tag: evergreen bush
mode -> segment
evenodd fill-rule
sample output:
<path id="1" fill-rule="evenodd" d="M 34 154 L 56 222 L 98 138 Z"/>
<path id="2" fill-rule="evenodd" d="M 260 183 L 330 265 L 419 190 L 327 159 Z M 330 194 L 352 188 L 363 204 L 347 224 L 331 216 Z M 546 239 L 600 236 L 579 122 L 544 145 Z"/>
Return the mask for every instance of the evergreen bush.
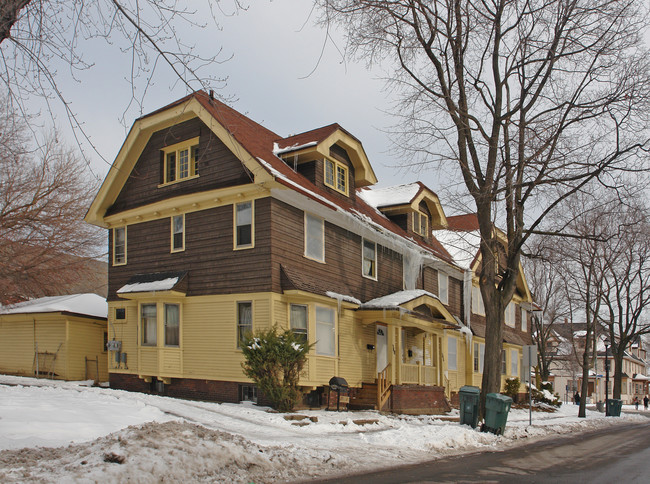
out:
<path id="1" fill-rule="evenodd" d="M 270 403 L 273 408 L 281 412 L 291 411 L 299 400 L 301 395 L 298 385 L 299 376 L 306 362 L 306 356 L 312 346 L 302 341 L 290 330 L 280 332 L 275 327 L 268 330 L 261 330 L 244 338 L 242 349 L 245 360 L 242 364 L 245 375 L 251 378 Z"/>
<path id="2" fill-rule="evenodd" d="M 508 378 L 505 380 L 504 389 L 503 393 L 513 399 L 513 402 L 517 402 L 518 398 L 520 384 L 520 380 L 517 376 L 512 378 Z"/>

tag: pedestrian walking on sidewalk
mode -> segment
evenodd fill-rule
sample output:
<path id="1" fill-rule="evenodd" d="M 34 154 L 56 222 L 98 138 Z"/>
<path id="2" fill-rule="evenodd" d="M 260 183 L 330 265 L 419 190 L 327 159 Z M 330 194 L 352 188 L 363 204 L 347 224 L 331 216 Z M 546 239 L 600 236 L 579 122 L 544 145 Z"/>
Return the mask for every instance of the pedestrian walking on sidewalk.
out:
<path id="1" fill-rule="evenodd" d="M 644 402 L 644 408 L 647 412 L 648 408 L 650 399 L 649 399 L 648 395 L 646 395 L 643 400 Z"/>
<path id="2" fill-rule="evenodd" d="M 635 410 L 638 410 L 639 406 L 639 400 L 637 396 L 635 396 L 633 402 L 635 406 Z"/>

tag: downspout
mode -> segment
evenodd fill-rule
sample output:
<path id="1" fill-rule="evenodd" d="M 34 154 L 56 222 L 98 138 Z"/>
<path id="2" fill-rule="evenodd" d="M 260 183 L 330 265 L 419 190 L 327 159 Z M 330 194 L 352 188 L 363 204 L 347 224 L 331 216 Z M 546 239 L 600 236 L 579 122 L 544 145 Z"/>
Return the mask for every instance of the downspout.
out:
<path id="1" fill-rule="evenodd" d="M 472 297 L 471 299 L 472 287 L 472 270 L 467 268 L 464 272 L 464 278 L 463 282 L 464 290 L 463 298 L 464 306 L 464 313 L 465 325 L 471 330 L 471 305 Z"/>

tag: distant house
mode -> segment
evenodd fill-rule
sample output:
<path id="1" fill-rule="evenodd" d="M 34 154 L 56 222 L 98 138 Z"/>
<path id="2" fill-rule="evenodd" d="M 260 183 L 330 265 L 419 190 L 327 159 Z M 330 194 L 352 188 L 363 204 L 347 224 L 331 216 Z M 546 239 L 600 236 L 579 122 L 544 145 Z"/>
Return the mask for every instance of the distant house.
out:
<path id="1" fill-rule="evenodd" d="M 586 332 L 586 323 L 576 323 L 566 322 L 554 324 L 549 339 L 549 346 L 552 352 L 553 362 L 550 367 L 551 373 L 550 379 L 555 389 L 566 402 L 571 401 L 576 391 L 581 393 L 582 383 L 582 356 L 584 351 Z M 646 350 L 642 339 L 638 337 L 625 351 L 622 364 L 621 400 L 626 404 L 631 404 L 635 396 L 642 400 L 644 396 L 648 394 L 648 384 L 650 379 L 647 375 L 646 362 Z M 610 349 L 606 359 L 605 347 L 602 341 L 608 330 L 604 327 L 599 327 L 596 351 L 597 357 L 593 368 L 589 370 L 588 390 L 586 396 L 591 403 L 605 400 L 606 376 L 605 363 L 608 359 L 610 367 L 608 395 L 612 399 L 615 365 L 614 360 Z"/>
<path id="2" fill-rule="evenodd" d="M 475 265 L 464 267 L 437 238 L 438 231 L 450 227 L 437 195 L 421 183 L 374 189 L 377 179 L 360 141 L 336 123 L 286 138 L 278 135 L 203 92 L 196 92 L 135 121 L 85 220 L 108 230 L 109 265 L 108 320 L 116 354 L 108 358 L 111 387 L 233 402 L 258 398 L 256 388 L 242 373 L 241 345 L 247 333 L 274 326 L 290 329 L 313 345 L 299 382 L 309 403 L 322 404 L 331 377 L 343 377 L 351 387 L 352 404 L 416 413 L 439 408 L 465 384 L 480 382 L 483 334 L 480 311 L 469 319 Z M 506 375 L 518 374 L 521 344 L 530 340 L 524 306 L 530 299 L 523 276 L 514 309 L 506 343 Z"/>
<path id="3" fill-rule="evenodd" d="M 90 379 L 100 382 L 108 381 L 106 343 L 108 339 L 107 330 L 107 305 L 105 299 L 95 294 L 76 294 L 64 296 L 45 297 L 7 306 L 0 306 L 0 373 L 27 376 L 39 376 L 67 380 L 85 380 Z"/>

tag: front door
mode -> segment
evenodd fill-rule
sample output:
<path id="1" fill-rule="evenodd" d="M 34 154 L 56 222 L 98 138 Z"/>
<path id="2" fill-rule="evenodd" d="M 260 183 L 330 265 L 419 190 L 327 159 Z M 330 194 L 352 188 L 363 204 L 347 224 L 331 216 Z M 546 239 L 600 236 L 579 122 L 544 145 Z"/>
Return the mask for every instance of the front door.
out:
<path id="1" fill-rule="evenodd" d="M 377 373 L 378 373 L 384 370 L 388 364 L 388 329 L 386 325 L 376 324 L 376 340 L 377 362 Z"/>

